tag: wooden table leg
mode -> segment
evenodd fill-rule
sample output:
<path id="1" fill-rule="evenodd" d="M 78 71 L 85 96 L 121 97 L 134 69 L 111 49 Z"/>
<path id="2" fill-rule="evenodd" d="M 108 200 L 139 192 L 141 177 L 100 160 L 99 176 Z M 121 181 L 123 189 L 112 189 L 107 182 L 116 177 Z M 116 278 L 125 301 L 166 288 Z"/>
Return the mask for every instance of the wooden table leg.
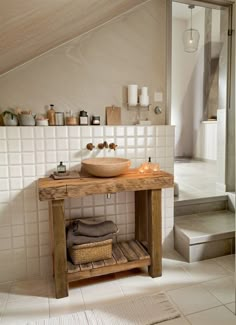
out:
<path id="1" fill-rule="evenodd" d="M 64 218 L 64 200 L 52 200 L 52 213 L 53 231 L 54 253 L 53 265 L 54 269 L 54 278 L 55 284 L 56 298 L 68 297 L 67 269 L 66 245 L 65 223 Z"/>
<path id="2" fill-rule="evenodd" d="M 142 191 L 136 191 L 135 194 L 135 239 L 142 242 L 147 242 L 148 234 L 148 208 L 149 210 L 148 203 L 148 193 L 147 189 Z"/>
<path id="3" fill-rule="evenodd" d="M 149 275 L 152 277 L 157 277 L 162 275 L 162 227 L 161 204 L 161 190 L 149 190 L 148 193 L 149 212 L 148 215 L 148 244 L 149 252 L 151 259 L 151 264 L 149 267 Z"/>

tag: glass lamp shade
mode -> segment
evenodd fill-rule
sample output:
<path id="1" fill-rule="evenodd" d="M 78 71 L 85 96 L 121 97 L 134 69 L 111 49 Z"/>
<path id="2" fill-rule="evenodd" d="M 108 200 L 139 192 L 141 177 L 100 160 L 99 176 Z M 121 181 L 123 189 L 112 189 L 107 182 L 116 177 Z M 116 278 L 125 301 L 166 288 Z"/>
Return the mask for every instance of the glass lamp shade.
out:
<path id="1" fill-rule="evenodd" d="M 198 30 L 194 29 L 189 29 L 185 30 L 183 35 L 184 51 L 187 52 L 193 52 L 197 51 L 200 37 Z"/>

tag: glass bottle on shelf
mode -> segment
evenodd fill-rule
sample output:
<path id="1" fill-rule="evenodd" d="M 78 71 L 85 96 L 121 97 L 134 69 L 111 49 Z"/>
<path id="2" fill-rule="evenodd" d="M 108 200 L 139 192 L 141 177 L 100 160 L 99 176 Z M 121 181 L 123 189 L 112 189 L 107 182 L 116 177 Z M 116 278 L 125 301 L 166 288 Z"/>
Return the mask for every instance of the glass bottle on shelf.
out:
<path id="1" fill-rule="evenodd" d="M 52 104 L 50 104 L 50 108 L 47 113 L 48 123 L 50 126 L 54 126 L 56 125 L 56 121 L 55 114 L 54 105 Z"/>

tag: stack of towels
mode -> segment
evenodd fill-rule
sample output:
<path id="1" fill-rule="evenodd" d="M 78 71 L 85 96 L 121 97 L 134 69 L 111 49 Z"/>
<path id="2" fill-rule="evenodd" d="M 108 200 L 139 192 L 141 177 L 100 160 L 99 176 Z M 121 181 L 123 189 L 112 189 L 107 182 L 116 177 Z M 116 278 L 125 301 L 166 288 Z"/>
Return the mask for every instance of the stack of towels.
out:
<path id="1" fill-rule="evenodd" d="M 98 223 L 88 223 L 84 221 L 78 220 L 68 227 L 67 236 L 67 246 L 68 248 L 73 246 L 74 245 L 78 245 L 82 244 L 98 242 L 113 238 L 113 235 L 117 233 L 118 231 L 117 225 L 115 224 L 111 221 L 106 221 Z"/>

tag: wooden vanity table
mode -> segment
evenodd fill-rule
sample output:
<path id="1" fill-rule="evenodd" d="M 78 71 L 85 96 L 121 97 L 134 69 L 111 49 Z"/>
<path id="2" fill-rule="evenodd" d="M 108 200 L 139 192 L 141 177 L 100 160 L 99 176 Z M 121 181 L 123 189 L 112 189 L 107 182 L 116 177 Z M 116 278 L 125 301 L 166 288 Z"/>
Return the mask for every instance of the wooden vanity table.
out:
<path id="1" fill-rule="evenodd" d="M 173 175 L 163 171 L 156 172 L 155 174 L 140 174 L 134 169 L 130 169 L 128 173 L 117 177 L 109 178 L 83 177 L 76 179 L 55 180 L 51 178 L 42 178 L 38 180 L 39 199 L 42 201 L 49 200 L 50 222 L 52 233 L 53 263 L 56 297 L 60 298 L 68 296 L 68 283 L 73 281 L 145 266 L 149 266 L 149 273 L 151 277 L 157 277 L 162 275 L 162 241 L 161 190 L 164 188 L 173 187 Z M 64 199 L 71 198 L 79 198 L 91 195 L 123 192 L 126 191 L 135 191 L 135 240 L 126 242 L 117 243 L 113 245 L 113 254 L 112 258 L 107 260 L 78 265 L 74 265 L 67 260 L 66 245 L 65 219 L 64 212 Z M 147 248 L 145 249 L 141 242 L 147 242 Z"/>

